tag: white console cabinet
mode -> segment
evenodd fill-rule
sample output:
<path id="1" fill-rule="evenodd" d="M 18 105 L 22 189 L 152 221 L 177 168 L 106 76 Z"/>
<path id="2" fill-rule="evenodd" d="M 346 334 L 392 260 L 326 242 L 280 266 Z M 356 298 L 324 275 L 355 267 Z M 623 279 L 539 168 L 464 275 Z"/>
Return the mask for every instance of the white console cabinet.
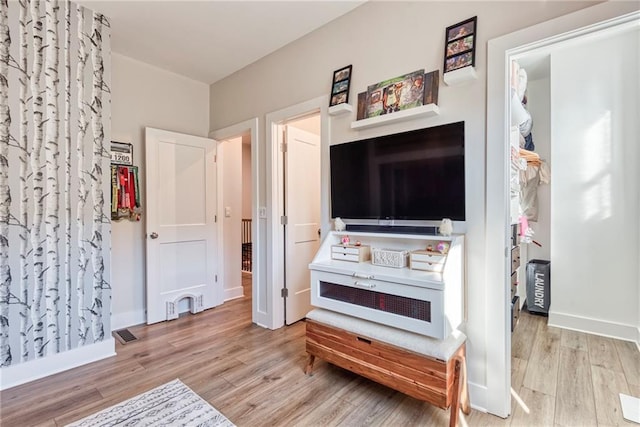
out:
<path id="1" fill-rule="evenodd" d="M 311 305 L 443 340 L 462 323 L 464 315 L 464 237 L 460 235 L 449 236 L 352 232 L 333 232 L 327 236 L 309 267 L 311 271 Z M 357 242 L 374 249 L 417 251 L 422 255 L 430 245 L 434 249 L 440 241 L 451 245 L 441 262 L 441 272 L 418 269 L 411 269 L 411 265 L 402 268 L 374 265 L 369 261 L 354 262 L 337 259 L 332 255 L 344 236 L 349 236 L 351 245 Z"/>

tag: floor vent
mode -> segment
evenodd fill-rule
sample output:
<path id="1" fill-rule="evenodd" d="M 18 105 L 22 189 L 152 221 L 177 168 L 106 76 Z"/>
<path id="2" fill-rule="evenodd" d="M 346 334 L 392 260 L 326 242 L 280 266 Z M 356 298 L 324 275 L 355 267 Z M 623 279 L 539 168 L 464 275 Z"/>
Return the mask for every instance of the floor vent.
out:
<path id="1" fill-rule="evenodd" d="M 129 330 L 125 328 L 125 329 L 118 330 L 114 332 L 115 336 L 122 344 L 126 344 L 133 341 L 136 341 L 138 338 L 134 335 Z"/>

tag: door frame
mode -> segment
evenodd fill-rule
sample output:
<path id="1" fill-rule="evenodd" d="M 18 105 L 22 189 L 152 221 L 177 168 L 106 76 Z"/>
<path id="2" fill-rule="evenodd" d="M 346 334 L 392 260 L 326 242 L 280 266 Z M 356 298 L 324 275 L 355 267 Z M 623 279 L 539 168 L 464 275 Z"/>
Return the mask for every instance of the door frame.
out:
<path id="1" fill-rule="evenodd" d="M 273 330 L 284 326 L 284 300 L 281 296 L 279 284 L 284 282 L 284 236 L 281 230 L 280 218 L 283 214 L 284 195 L 283 170 L 284 166 L 280 148 L 280 136 L 277 131 L 284 122 L 315 113 L 320 113 L 321 129 L 320 139 L 321 149 L 321 222 L 322 236 L 326 235 L 329 225 L 328 210 L 323 208 L 328 206 L 329 194 L 327 186 L 322 184 L 328 182 L 328 157 L 330 141 L 330 134 L 328 109 L 329 99 L 327 94 L 313 99 L 266 114 L 266 152 L 267 204 L 269 215 L 267 230 L 267 287 L 266 292 L 270 301 L 268 308 L 270 315 L 268 327 Z"/>
<path id="2" fill-rule="evenodd" d="M 259 188 L 258 184 L 259 168 L 258 158 L 259 154 L 259 142 L 258 131 L 259 121 L 257 117 L 220 129 L 209 132 L 209 137 L 215 139 L 219 144 L 227 140 L 249 132 L 251 136 L 251 181 L 252 185 L 251 204 L 252 221 L 251 234 L 253 248 L 252 253 L 252 322 L 262 326 L 267 325 L 269 312 L 259 309 L 267 304 L 261 303 L 260 297 L 266 293 L 259 291 L 259 284 L 264 282 L 263 273 L 261 267 L 260 247 L 262 243 L 259 238 L 262 227 L 259 215 Z M 223 179 L 222 168 L 218 167 L 217 180 L 218 195 L 216 209 L 216 214 L 220 220 L 217 223 L 219 237 L 218 242 L 218 254 L 221 259 L 219 270 L 219 283 L 224 283 L 225 278 L 224 265 L 224 237 L 222 231 L 222 225 L 224 216 L 223 197 Z M 218 152 L 217 162 L 219 166 L 223 160 L 222 152 Z"/>
<path id="3" fill-rule="evenodd" d="M 486 337 L 487 376 L 486 411 L 504 418 L 510 414 L 511 402 L 511 343 L 509 291 L 510 279 L 507 274 L 510 269 L 509 254 L 509 230 L 510 226 L 509 203 L 509 110 L 510 103 L 509 80 L 510 60 L 530 52 L 544 48 L 552 49 L 553 45 L 577 38 L 639 18 L 638 6 L 630 2 L 606 2 L 488 41 L 487 90 L 487 149 L 485 254 L 503 254 L 486 259 L 485 281 L 487 290 L 486 309 L 488 314 L 486 331 L 492 331 Z"/>

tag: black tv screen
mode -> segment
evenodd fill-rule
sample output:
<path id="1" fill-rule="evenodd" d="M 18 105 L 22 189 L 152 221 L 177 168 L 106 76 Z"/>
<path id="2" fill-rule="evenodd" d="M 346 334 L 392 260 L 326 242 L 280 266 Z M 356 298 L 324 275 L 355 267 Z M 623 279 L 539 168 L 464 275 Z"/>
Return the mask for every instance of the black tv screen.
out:
<path id="1" fill-rule="evenodd" d="M 444 125 L 377 137 L 330 146 L 331 202 L 332 217 L 351 219 L 436 220 L 444 218 L 461 221 L 465 219 L 464 121 Z"/>

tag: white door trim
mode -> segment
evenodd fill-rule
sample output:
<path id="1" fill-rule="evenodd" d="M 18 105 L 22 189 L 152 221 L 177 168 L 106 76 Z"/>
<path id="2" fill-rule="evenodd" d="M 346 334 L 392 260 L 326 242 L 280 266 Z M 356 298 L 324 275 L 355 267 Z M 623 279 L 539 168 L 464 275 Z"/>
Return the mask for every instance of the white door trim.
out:
<path id="1" fill-rule="evenodd" d="M 329 101 L 328 96 L 324 95 L 283 109 L 266 114 L 266 152 L 267 204 L 269 215 L 267 234 L 268 249 L 267 254 L 267 294 L 271 302 L 269 307 L 270 315 L 269 328 L 276 329 L 284 326 L 284 301 L 280 294 L 280 284 L 284 283 L 284 259 L 283 255 L 284 237 L 280 230 L 280 218 L 283 214 L 282 208 L 284 199 L 282 178 L 283 162 L 280 152 L 278 129 L 283 122 L 315 112 L 319 112 L 321 121 L 321 181 L 322 235 L 326 234 L 329 222 L 327 206 L 329 202 L 328 183 L 328 148 L 330 144 L 328 107 Z"/>
<path id="2" fill-rule="evenodd" d="M 508 259 L 509 237 L 509 173 L 508 169 L 509 143 L 508 133 L 509 125 L 509 90 L 508 73 L 511 57 L 582 36 L 631 20 L 639 20 L 638 5 L 631 2 L 607 2 L 488 41 L 487 94 L 487 157 L 485 253 L 497 256 L 487 256 L 485 281 L 487 290 L 486 307 L 487 316 L 486 335 L 487 384 L 486 411 L 505 418 L 510 414 L 511 363 L 510 303 L 508 299 L 510 282 L 508 272 L 511 266 Z"/>
<path id="3" fill-rule="evenodd" d="M 252 251 L 252 322 L 266 327 L 269 321 L 269 311 L 260 307 L 267 307 L 266 301 L 261 301 L 261 296 L 266 295 L 266 278 L 261 266 L 262 257 L 260 256 L 261 248 L 264 244 L 260 239 L 264 219 L 259 217 L 259 204 L 260 188 L 258 183 L 259 171 L 259 138 L 258 133 L 259 119 L 256 117 L 209 133 L 209 137 L 221 141 L 235 137 L 250 131 L 251 139 L 251 171 L 252 193 L 251 197 L 252 227 L 251 233 L 254 247 Z M 224 246 L 222 228 L 223 208 L 222 197 L 218 197 L 216 212 L 219 218 L 218 225 L 219 244 L 218 252 L 224 258 Z M 218 191 L 222 196 L 222 168 L 218 168 Z M 221 267 L 219 281 L 224 281 L 223 259 L 220 261 Z M 218 165 L 223 160 L 219 156 Z"/>

